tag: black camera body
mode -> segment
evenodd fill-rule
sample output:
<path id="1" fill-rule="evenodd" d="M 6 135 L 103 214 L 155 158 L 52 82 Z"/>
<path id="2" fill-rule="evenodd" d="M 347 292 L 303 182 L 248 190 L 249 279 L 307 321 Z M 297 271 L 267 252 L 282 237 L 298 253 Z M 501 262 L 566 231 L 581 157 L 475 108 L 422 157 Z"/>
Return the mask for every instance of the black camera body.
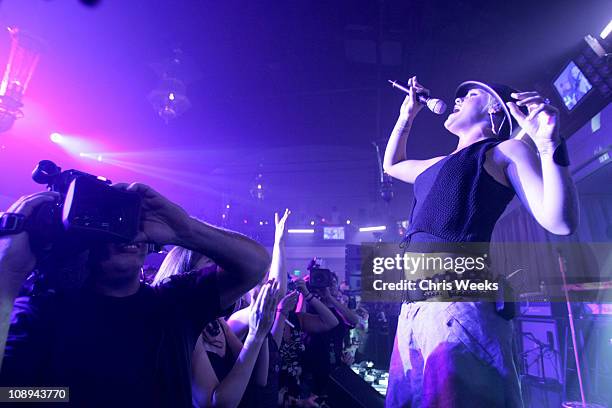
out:
<path id="1" fill-rule="evenodd" d="M 33 180 L 40 184 L 47 184 L 48 189 L 60 193 L 60 200 L 55 203 L 43 203 L 26 221 L 25 228 L 29 233 L 35 251 L 44 251 L 60 241 L 64 240 L 81 244 L 88 244 L 94 242 L 132 242 L 139 230 L 141 206 L 141 196 L 135 193 L 112 187 L 110 180 L 75 170 L 62 171 L 56 164 L 48 160 L 43 160 L 37 165 L 32 174 Z"/>

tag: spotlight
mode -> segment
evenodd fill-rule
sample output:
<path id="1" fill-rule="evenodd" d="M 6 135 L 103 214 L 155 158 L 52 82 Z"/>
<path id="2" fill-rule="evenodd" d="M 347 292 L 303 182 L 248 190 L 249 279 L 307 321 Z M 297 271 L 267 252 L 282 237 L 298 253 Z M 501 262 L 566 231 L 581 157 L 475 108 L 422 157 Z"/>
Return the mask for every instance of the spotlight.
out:
<path id="1" fill-rule="evenodd" d="M 600 37 L 605 40 L 612 30 L 612 20 L 611 20 L 600 34 Z"/>
<path id="2" fill-rule="evenodd" d="M 363 227 L 359 228 L 359 231 L 362 232 L 371 232 L 380 231 L 384 231 L 386 230 L 386 226 L 374 226 L 370 227 Z"/>
<path id="3" fill-rule="evenodd" d="M 315 225 L 315 221 L 310 221 L 310 225 L 313 226 Z"/>
<path id="4" fill-rule="evenodd" d="M 347 219 L 346 222 L 347 225 L 351 224 L 351 223 L 350 219 Z"/>
<path id="5" fill-rule="evenodd" d="M 62 135 L 58 133 L 55 132 L 50 135 L 50 139 L 53 143 L 60 144 L 64 141 Z"/>

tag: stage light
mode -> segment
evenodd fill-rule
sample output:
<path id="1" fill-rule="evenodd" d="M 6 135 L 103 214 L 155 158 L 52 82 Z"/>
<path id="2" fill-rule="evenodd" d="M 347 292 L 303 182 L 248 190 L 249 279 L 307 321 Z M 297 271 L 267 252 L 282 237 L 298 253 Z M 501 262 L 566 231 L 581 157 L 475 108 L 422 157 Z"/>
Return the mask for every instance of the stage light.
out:
<path id="1" fill-rule="evenodd" d="M 264 224 L 263 221 L 260 221 L 259 224 L 261 226 L 265 225 Z"/>
<path id="2" fill-rule="evenodd" d="M 287 232 L 293 234 L 312 234 L 316 231 L 313 229 L 288 229 Z"/>
<path id="3" fill-rule="evenodd" d="M 315 221 L 310 221 L 310 225 L 313 226 L 315 225 Z"/>
<path id="4" fill-rule="evenodd" d="M 169 92 L 168 99 L 172 101 L 176 98 L 175 97 L 174 93 L 171 92 L 170 94 Z"/>
<path id="5" fill-rule="evenodd" d="M 362 232 L 371 232 L 380 231 L 384 231 L 386 230 L 386 226 L 374 226 L 370 227 L 363 227 L 359 228 L 359 231 Z"/>
<path id="6" fill-rule="evenodd" d="M 612 19 L 600 34 L 600 37 L 605 40 L 612 30 Z"/>
<path id="7" fill-rule="evenodd" d="M 227 204 L 226 207 L 226 209 L 230 209 L 230 204 Z"/>
<path id="8" fill-rule="evenodd" d="M 14 28 L 9 27 L 8 30 L 11 36 L 11 44 L 7 65 L 0 86 L 0 132 L 10 129 L 16 119 L 23 117 L 23 113 L 20 109 L 24 106 L 21 101 L 26 91 L 40 57 L 43 48 L 43 44 L 41 40 L 33 36 Z"/>
<path id="9" fill-rule="evenodd" d="M 350 219 L 347 219 L 346 222 L 347 225 L 351 224 L 351 223 Z"/>
<path id="10" fill-rule="evenodd" d="M 222 218 L 225 219 L 226 218 L 226 214 L 222 214 Z"/>
<path id="11" fill-rule="evenodd" d="M 50 139 L 53 143 L 60 144 L 64 141 L 62 135 L 58 133 L 55 132 L 50 135 Z"/>

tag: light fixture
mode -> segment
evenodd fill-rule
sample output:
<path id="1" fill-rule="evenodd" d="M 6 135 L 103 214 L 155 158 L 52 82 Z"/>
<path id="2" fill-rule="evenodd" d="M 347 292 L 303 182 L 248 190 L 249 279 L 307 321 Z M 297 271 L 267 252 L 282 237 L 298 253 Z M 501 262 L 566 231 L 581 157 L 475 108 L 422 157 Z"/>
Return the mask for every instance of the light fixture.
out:
<path id="1" fill-rule="evenodd" d="M 362 232 L 369 232 L 384 231 L 386 230 L 386 226 L 372 226 L 370 227 L 363 227 L 359 228 L 359 231 Z"/>
<path id="2" fill-rule="evenodd" d="M 600 34 L 600 37 L 605 40 L 612 30 L 612 19 L 602 31 Z"/>
<path id="3" fill-rule="evenodd" d="M 21 109 L 23 106 L 22 99 L 29 84 L 43 48 L 43 44 L 41 40 L 36 37 L 10 26 L 8 30 L 11 37 L 11 45 L 7 65 L 0 86 L 0 132 L 10 129 L 16 119 L 23 117 L 23 113 Z"/>
<path id="4" fill-rule="evenodd" d="M 157 73 L 159 77 L 159 82 L 157 87 L 149 93 L 148 100 L 151 105 L 160 118 L 167 124 L 172 120 L 180 116 L 192 106 L 186 95 L 185 75 L 184 62 L 185 57 L 181 49 L 177 48 L 173 50 L 173 56 L 160 62 L 150 65 Z"/>
<path id="5" fill-rule="evenodd" d="M 249 191 L 252 197 L 257 200 L 260 201 L 264 200 L 265 194 L 263 175 L 262 173 L 258 173 L 252 183 Z"/>
<path id="6" fill-rule="evenodd" d="M 288 229 L 287 232 L 293 234 L 312 234 L 316 231 L 313 229 Z"/>
<path id="7" fill-rule="evenodd" d="M 50 138 L 51 142 L 58 144 L 60 144 L 63 142 L 63 138 L 62 135 L 56 132 L 50 134 Z"/>

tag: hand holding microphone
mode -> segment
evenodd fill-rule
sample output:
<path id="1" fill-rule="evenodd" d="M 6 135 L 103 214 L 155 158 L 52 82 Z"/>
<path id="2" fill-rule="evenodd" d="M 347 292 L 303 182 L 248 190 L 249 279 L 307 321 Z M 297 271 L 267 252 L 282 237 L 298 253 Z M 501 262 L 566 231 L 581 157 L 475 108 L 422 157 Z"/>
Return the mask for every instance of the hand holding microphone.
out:
<path id="1" fill-rule="evenodd" d="M 424 105 L 428 107 L 428 109 L 437 114 L 443 114 L 446 110 L 446 106 L 445 102 L 439 99 L 429 97 L 429 91 L 420 85 L 417 81 L 416 75 L 408 80 L 407 86 L 397 83 L 399 82 L 389 80 L 393 87 L 398 89 L 408 94 L 404 101 L 400 110 L 400 115 L 408 119 L 413 119 L 423 107 Z"/>

